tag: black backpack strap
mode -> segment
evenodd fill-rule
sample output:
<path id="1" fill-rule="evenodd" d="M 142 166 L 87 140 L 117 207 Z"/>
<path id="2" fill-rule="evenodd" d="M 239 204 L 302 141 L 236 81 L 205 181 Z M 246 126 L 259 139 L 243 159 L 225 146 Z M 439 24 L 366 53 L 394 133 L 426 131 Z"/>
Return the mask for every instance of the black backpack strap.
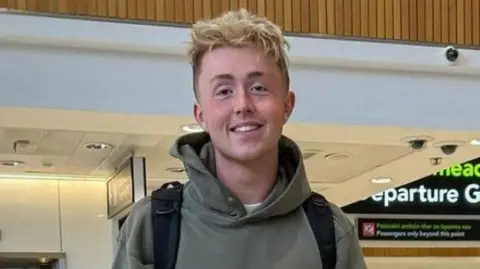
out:
<path id="1" fill-rule="evenodd" d="M 304 202 L 303 206 L 316 239 L 322 262 L 324 269 L 335 269 L 337 261 L 337 256 L 335 232 L 333 213 L 328 201 L 321 195 L 317 193 L 312 193 L 311 197 Z"/>
<path id="2" fill-rule="evenodd" d="M 183 185 L 179 182 L 171 182 L 164 184 L 157 190 L 152 193 L 151 201 L 152 201 L 151 211 L 153 224 L 154 250 L 154 269 L 174 269 L 177 258 L 180 235 L 181 213 L 181 209 L 183 197 Z"/>

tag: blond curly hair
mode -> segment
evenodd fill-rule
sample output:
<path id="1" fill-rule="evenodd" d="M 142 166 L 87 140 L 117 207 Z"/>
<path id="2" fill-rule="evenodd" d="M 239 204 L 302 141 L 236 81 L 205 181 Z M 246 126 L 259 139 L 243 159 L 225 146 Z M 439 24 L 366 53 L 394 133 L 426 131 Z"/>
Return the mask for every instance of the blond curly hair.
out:
<path id="1" fill-rule="evenodd" d="M 281 28 L 265 18 L 257 16 L 244 9 L 236 11 L 229 11 L 218 17 L 208 20 L 202 20 L 195 23 L 192 27 L 188 52 L 194 75 L 194 81 L 197 74 L 200 62 L 204 54 L 216 48 L 232 46 L 233 47 L 254 46 L 262 50 L 273 58 L 283 74 L 287 87 L 289 87 L 290 81 L 288 69 L 288 57 L 286 51 L 289 47 L 289 43 L 285 39 Z"/>

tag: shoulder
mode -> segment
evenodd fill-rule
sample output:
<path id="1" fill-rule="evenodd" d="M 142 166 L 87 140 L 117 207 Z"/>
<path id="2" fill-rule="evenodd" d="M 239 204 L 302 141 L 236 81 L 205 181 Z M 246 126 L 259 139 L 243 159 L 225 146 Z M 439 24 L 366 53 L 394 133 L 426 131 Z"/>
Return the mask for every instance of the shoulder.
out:
<path id="1" fill-rule="evenodd" d="M 355 226 L 348 216 L 344 213 L 342 209 L 335 204 L 331 203 L 330 202 L 330 206 L 332 211 L 335 228 L 335 230 L 336 238 L 337 242 L 343 240 L 347 238 L 351 238 L 352 234 L 356 236 L 355 233 L 356 233 Z"/>
<path id="2" fill-rule="evenodd" d="M 144 219 L 151 214 L 151 198 L 150 196 L 146 196 L 134 204 L 131 211 L 129 215 L 130 221 L 131 222 L 135 223 L 139 221 Z"/>
<path id="3" fill-rule="evenodd" d="M 146 196 L 134 204 L 127 219 L 126 220 L 124 225 L 120 234 L 120 240 L 127 240 L 127 244 L 129 239 L 138 240 L 137 238 L 144 236 L 150 240 L 146 241 L 150 241 L 153 230 L 152 207 L 152 196 Z"/>
<path id="4" fill-rule="evenodd" d="M 148 262 L 153 261 L 153 240 L 152 236 L 153 228 L 151 213 L 151 197 L 145 197 L 134 204 L 121 230 L 117 239 L 120 247 L 118 251 L 139 262 L 149 264 Z"/>
<path id="5" fill-rule="evenodd" d="M 132 208 L 120 232 L 119 237 L 119 241 L 126 241 L 127 243 L 138 236 L 139 231 L 146 229 L 152 229 L 151 206 L 151 197 L 147 196 L 135 203 Z"/>

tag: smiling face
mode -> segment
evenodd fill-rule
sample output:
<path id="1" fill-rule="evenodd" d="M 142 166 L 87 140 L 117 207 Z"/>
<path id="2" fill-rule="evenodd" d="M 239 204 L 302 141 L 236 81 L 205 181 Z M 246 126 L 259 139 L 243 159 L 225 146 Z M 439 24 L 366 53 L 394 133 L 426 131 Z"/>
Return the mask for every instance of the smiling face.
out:
<path id="1" fill-rule="evenodd" d="M 223 156 L 236 161 L 245 162 L 257 160 L 276 149 L 283 127 L 293 109 L 295 100 L 293 92 L 289 91 L 284 76 L 272 57 L 266 54 L 261 50 L 250 47 L 225 47 L 215 49 L 202 56 L 196 81 L 197 87 L 198 103 L 194 105 L 194 115 L 197 121 L 209 134 L 216 150 Z"/>

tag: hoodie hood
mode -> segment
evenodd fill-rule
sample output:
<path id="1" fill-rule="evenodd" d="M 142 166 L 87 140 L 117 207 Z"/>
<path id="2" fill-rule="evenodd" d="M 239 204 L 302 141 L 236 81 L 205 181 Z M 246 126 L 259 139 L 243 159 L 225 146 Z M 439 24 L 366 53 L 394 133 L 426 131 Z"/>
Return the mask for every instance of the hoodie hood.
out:
<path id="1" fill-rule="evenodd" d="M 238 198 L 228 189 L 222 183 L 215 175 L 215 162 L 213 145 L 208 134 L 203 132 L 189 134 L 182 136 L 175 142 L 170 151 L 172 156 L 182 161 L 185 167 L 189 180 L 185 187 L 184 197 L 186 210 L 191 210 L 201 217 L 208 221 L 212 221 L 221 226 L 230 226 L 250 221 L 255 221 L 286 214 L 298 209 L 311 194 L 303 163 L 301 152 L 295 142 L 283 135 L 279 142 L 279 165 L 278 178 L 270 193 L 260 207 L 253 212 L 247 215 L 245 208 Z"/>

